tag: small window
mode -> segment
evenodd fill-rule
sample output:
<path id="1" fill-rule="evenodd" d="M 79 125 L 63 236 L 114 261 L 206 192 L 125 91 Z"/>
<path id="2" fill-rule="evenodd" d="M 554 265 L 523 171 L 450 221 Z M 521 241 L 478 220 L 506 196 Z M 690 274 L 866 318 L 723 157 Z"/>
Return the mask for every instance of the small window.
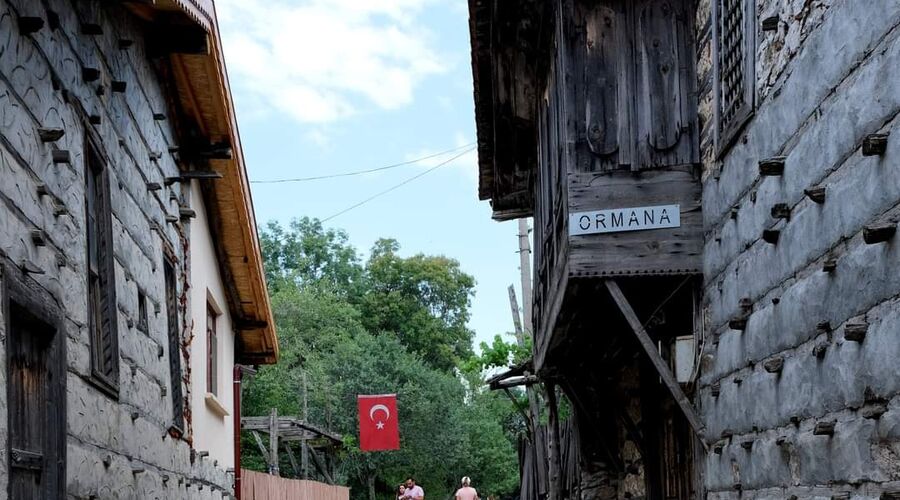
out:
<path id="1" fill-rule="evenodd" d="M 212 303 L 208 303 L 207 308 L 207 325 L 206 329 L 207 337 L 207 392 L 218 396 L 218 353 L 217 330 L 218 313 Z"/>
<path id="2" fill-rule="evenodd" d="M 740 130 L 752 114 L 755 104 L 755 0 L 713 0 L 713 52 L 714 56 L 716 137 L 717 149 L 721 152 L 732 144 Z"/>
<path id="3" fill-rule="evenodd" d="M 137 326 L 140 331 L 147 333 L 148 331 L 148 324 L 147 301 L 146 297 L 142 291 L 138 289 L 137 297 L 138 305 L 138 321 Z"/>
<path id="4" fill-rule="evenodd" d="M 104 164 L 89 141 L 86 147 L 85 197 L 87 255 L 88 301 L 89 322 L 91 337 L 92 378 L 105 390 L 114 395 L 118 388 L 119 355 L 117 329 L 117 312 L 115 290 L 113 244 L 111 226 L 111 208 L 108 175 Z"/>
<path id="5" fill-rule="evenodd" d="M 183 434 L 184 424 L 184 414 L 183 379 L 181 367 L 181 354 L 182 350 L 178 326 L 178 305 L 177 282 L 174 261 L 167 255 L 164 259 L 165 295 L 167 318 L 167 327 L 169 342 L 169 356 L 171 389 L 173 409 L 173 422 L 171 432 L 179 436 Z"/>

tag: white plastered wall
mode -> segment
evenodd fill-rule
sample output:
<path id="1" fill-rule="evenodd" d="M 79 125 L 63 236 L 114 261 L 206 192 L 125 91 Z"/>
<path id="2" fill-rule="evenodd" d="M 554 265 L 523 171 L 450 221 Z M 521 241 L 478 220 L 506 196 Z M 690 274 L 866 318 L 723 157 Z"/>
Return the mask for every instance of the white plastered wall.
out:
<path id="1" fill-rule="evenodd" d="M 194 180 L 191 187 L 191 207 L 197 214 L 190 224 L 191 260 L 191 301 L 194 336 L 191 347 L 191 404 L 193 419 L 194 448 L 199 451 L 209 451 L 208 460 L 217 460 L 220 467 L 228 468 L 234 465 L 233 423 L 234 409 L 232 386 L 232 373 L 234 362 L 234 335 L 224 285 L 213 244 L 210 228 L 198 181 Z M 217 318 L 218 364 L 217 368 L 218 390 L 214 400 L 207 393 L 207 304 L 211 302 L 221 314 Z M 219 405 L 227 411 L 228 415 L 223 415 L 216 409 Z"/>

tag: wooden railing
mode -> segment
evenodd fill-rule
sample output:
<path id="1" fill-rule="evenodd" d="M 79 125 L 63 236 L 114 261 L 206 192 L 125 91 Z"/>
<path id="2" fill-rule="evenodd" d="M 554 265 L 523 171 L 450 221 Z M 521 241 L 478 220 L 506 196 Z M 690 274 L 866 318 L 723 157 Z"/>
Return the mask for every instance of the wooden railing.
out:
<path id="1" fill-rule="evenodd" d="M 241 478 L 241 500 L 349 500 L 349 487 L 333 486 L 313 481 L 287 479 L 263 473 L 243 469 Z"/>

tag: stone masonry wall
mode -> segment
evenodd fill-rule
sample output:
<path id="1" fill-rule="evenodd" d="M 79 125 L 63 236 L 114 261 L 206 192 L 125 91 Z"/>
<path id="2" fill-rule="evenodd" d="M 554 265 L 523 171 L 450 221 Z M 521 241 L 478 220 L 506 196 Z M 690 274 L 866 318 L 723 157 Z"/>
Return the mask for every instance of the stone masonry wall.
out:
<path id="1" fill-rule="evenodd" d="M 178 174 L 178 167 L 168 147 L 176 145 L 170 121 L 153 115 L 167 112 L 164 90 L 143 47 L 143 26 L 117 2 L 90 0 L 0 0 L 0 256 L 17 264 L 26 262 L 44 272 L 30 275 L 64 308 L 67 363 L 67 486 L 69 499 L 166 498 L 216 499 L 231 497 L 231 478 L 207 459 L 191 460 L 191 446 L 184 440 L 171 438 L 167 431 L 173 419 L 168 355 L 168 350 L 163 265 L 163 244 L 173 248 L 178 258 L 180 294 L 186 285 L 185 245 L 175 224 L 166 222 L 166 214 L 178 215 L 178 198 L 185 199 L 178 184 L 151 192 L 146 185 Z M 120 361 L 118 401 L 105 395 L 90 384 L 90 361 L 86 297 L 84 175 L 85 126 L 97 133 L 108 156 L 113 225 Z M 8 483 L 6 389 L 0 393 L 0 494 L 5 497 Z M 17 21 L 21 15 L 44 18 L 44 27 L 29 35 L 21 33 Z M 37 127 L 62 128 L 66 133 L 57 143 L 42 143 L 37 136 Z M 138 289 L 147 296 L 149 324 L 145 332 L 138 327 Z M 100 79 L 86 84 L 81 73 L 83 66 L 100 69 Z M 36 246 L 27 235 L 36 228 L 47 233 L 46 246 Z M 52 150 L 68 150 L 72 157 L 70 163 L 53 163 Z M 85 35 L 81 26 L 89 21 L 101 25 L 103 34 Z M 0 357 L 0 385 L 6 387 L 5 355 Z M 126 92 L 112 92 L 110 81 L 125 81 Z M 0 316 L 0 341 L 5 349 L 5 320 Z M 135 42 L 128 48 L 120 47 L 120 39 Z M 47 194 L 38 194 L 38 185 L 44 184 Z M 191 320 L 181 312 L 182 326 Z"/>
<path id="2" fill-rule="evenodd" d="M 900 94 L 900 2 L 893 0 L 757 0 L 756 112 L 733 146 L 718 160 L 712 142 L 712 90 L 709 0 L 699 0 L 697 27 L 704 160 L 703 207 L 706 236 L 704 258 L 705 336 L 697 401 L 712 437 L 720 439 L 707 456 L 704 467 L 706 499 L 763 498 L 900 498 L 900 341 L 900 237 L 871 245 L 863 240 L 864 227 L 877 222 L 895 223 L 900 215 Z M 867 134 L 893 132 L 884 155 L 862 156 L 861 145 Z M 786 156 L 783 176 L 760 177 L 758 161 L 777 156 Z M 742 299 L 750 312 L 744 331 L 729 327 L 729 319 L 742 316 Z M 812 186 L 826 187 L 825 203 L 816 203 L 803 193 Z M 790 208 L 790 219 L 773 219 L 771 207 L 784 202 Z M 776 31 L 759 30 L 762 20 L 777 15 L 780 21 Z M 761 239 L 766 228 L 780 231 L 776 245 Z M 862 340 L 851 332 L 866 329 Z M 825 427 L 834 422 L 833 435 Z"/>

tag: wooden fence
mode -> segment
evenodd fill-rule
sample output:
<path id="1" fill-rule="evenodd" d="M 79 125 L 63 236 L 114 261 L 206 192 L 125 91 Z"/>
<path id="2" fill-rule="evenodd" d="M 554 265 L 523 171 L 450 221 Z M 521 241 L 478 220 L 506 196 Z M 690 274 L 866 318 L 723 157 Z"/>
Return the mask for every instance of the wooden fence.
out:
<path id="1" fill-rule="evenodd" d="M 241 500 L 349 500 L 349 488 L 337 486 L 332 486 L 314 481 L 287 479 L 263 473 L 242 469 L 241 486 Z"/>

